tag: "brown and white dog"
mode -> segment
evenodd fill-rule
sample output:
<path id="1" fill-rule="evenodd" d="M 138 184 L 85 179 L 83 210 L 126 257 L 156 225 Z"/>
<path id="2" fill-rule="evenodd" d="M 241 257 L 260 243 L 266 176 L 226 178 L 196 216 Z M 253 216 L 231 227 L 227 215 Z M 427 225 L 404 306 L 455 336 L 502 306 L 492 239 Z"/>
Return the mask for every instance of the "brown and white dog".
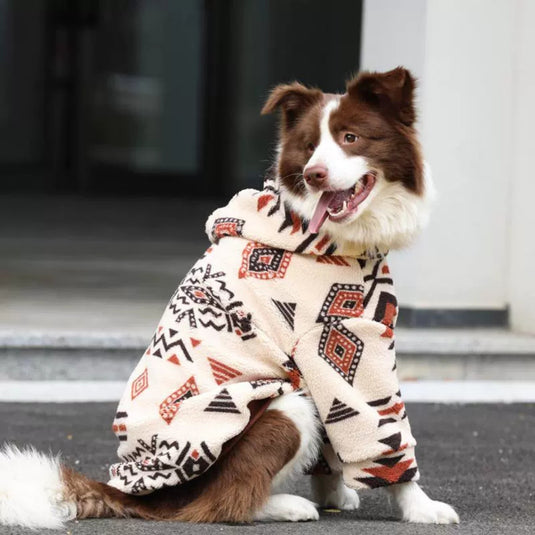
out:
<path id="1" fill-rule="evenodd" d="M 414 125 L 415 115 L 413 100 L 414 79 L 406 69 L 399 68 L 386 73 L 362 73 L 350 81 L 344 94 L 328 94 L 296 83 L 275 87 L 261 113 L 281 112 L 280 140 L 275 168 L 277 181 L 287 204 L 308 223 L 312 233 L 323 227 L 338 243 L 353 242 L 368 248 L 393 249 L 407 245 L 425 223 L 432 187 L 422 159 Z M 115 488 L 91 480 L 61 465 L 57 458 L 50 458 L 31 449 L 22 451 L 7 445 L 0 453 L 0 524 L 55 528 L 61 526 L 65 520 L 90 517 L 138 517 L 148 519 L 199 522 L 293 521 L 318 520 L 316 504 L 302 497 L 275 493 L 280 484 L 313 463 L 318 453 L 319 440 L 317 417 L 312 402 L 294 393 L 281 396 L 272 402 L 268 409 L 212 468 L 202 475 L 177 487 L 168 487 L 144 496 L 124 494 Z M 452 507 L 429 498 L 414 481 L 393 485 L 387 488 L 400 510 L 403 520 L 424 523 L 455 523 L 460 520 Z M 314 476 L 312 487 L 317 504 L 351 511 L 360 505 L 357 493 L 345 486 L 339 475 Z"/>

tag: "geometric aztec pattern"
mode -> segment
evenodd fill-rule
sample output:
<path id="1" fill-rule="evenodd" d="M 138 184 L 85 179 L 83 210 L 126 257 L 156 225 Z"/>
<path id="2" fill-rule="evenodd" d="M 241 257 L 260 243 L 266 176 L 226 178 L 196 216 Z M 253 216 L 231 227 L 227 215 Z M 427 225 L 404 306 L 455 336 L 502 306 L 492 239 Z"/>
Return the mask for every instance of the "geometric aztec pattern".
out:
<path id="1" fill-rule="evenodd" d="M 132 382 L 131 387 L 131 399 L 133 400 L 141 394 L 145 390 L 148 388 L 148 370 L 146 367 L 145 370 Z"/>
<path id="2" fill-rule="evenodd" d="M 374 316 L 374 321 L 382 323 L 386 326 L 386 331 L 380 336 L 388 338 L 394 338 L 393 330 L 395 322 L 395 318 L 398 312 L 396 296 L 386 291 L 380 291 L 379 297 Z"/>
<path id="3" fill-rule="evenodd" d="M 116 412 L 114 421 L 112 426 L 112 430 L 117 437 L 119 441 L 127 441 L 127 428 L 125 422 L 128 416 L 127 412 L 123 411 Z"/>
<path id="4" fill-rule="evenodd" d="M 186 399 L 199 394 L 199 391 L 193 375 L 183 384 L 183 385 L 165 398 L 160 405 L 159 409 L 159 413 L 163 420 L 169 425 L 176 415 L 182 402 Z"/>
<path id="5" fill-rule="evenodd" d="M 383 437 L 377 441 L 387 447 L 382 453 L 380 458 L 374 460 L 372 465 L 361 470 L 370 476 L 354 478 L 359 482 L 373 488 L 410 481 L 414 478 L 418 470 L 413 457 L 408 457 L 404 451 L 408 448 L 408 443 L 402 444 L 402 436 L 400 431 Z M 388 424 L 397 422 L 407 417 L 404 404 L 401 400 L 399 391 L 394 395 L 374 400 L 367 403 L 370 407 L 376 408 L 379 417 L 378 428 Z"/>
<path id="6" fill-rule="evenodd" d="M 241 414 L 234 402 L 231 396 L 226 388 L 221 390 L 218 394 L 210 403 L 205 409 L 205 412 L 209 412 L 230 413 Z"/>
<path id="7" fill-rule="evenodd" d="M 401 444 L 401 433 L 397 432 L 378 441 L 389 447 L 380 458 L 373 460 L 372 465 L 361 470 L 370 476 L 354 478 L 371 488 L 375 488 L 404 482 L 412 480 L 418 471 L 415 460 L 412 456 L 408 456 L 404 451 L 407 447 L 407 444 Z"/>
<path id="8" fill-rule="evenodd" d="M 220 239 L 226 236 L 241 236 L 243 228 L 245 222 L 243 219 L 239 219 L 230 217 L 224 217 L 215 219 L 211 232 L 212 239 L 217 242 Z"/>
<path id="9" fill-rule="evenodd" d="M 323 255 L 316 258 L 316 262 L 320 263 L 327 264 L 342 266 L 349 267 L 351 264 L 344 259 L 343 257 L 335 256 L 329 256 Z"/>
<path id="10" fill-rule="evenodd" d="M 329 292 L 322 306 L 316 322 L 320 323 L 349 318 L 359 317 L 364 313 L 363 300 L 363 293 L 364 287 L 359 284 L 346 284 L 334 283 L 331 287 Z"/>
<path id="11" fill-rule="evenodd" d="M 376 408 L 379 418 L 378 423 L 378 427 L 382 427 L 384 425 L 397 422 L 406 418 L 407 416 L 404 403 L 400 397 L 401 393 L 399 392 L 394 396 L 389 396 L 385 398 L 374 400 L 367 403 L 371 407 Z"/>
<path id="12" fill-rule="evenodd" d="M 176 351 L 189 361 L 193 362 L 190 354 L 182 338 L 175 339 L 179 333 L 178 330 L 168 328 L 166 333 L 160 325 L 152 338 L 151 343 L 146 351 L 146 355 L 151 355 L 158 358 L 162 358 L 166 355 L 167 359 L 176 364 L 180 364 L 179 355 L 175 352 L 169 355 L 171 349 L 176 348 Z M 190 337 L 191 344 L 194 348 L 200 342 Z M 161 354 L 163 350 L 164 355 Z"/>
<path id="13" fill-rule="evenodd" d="M 359 338 L 340 323 L 328 323 L 325 326 L 321 335 L 318 350 L 318 354 L 352 386 L 354 377 L 363 352 L 364 345 L 361 339 Z"/>
<path id="14" fill-rule="evenodd" d="M 214 379 L 218 385 L 220 385 L 242 375 L 242 373 L 235 369 L 215 359 L 208 357 L 207 359 L 210 365 Z"/>
<path id="15" fill-rule="evenodd" d="M 371 488 L 375 488 L 411 481 L 419 469 L 414 465 L 415 459 L 410 457 L 405 460 L 405 454 L 403 454 L 393 457 L 385 457 L 374 461 L 375 465 L 380 465 L 362 469 L 372 477 L 360 477 L 355 479 Z"/>
<path id="16" fill-rule="evenodd" d="M 400 432 L 398 432 L 379 440 L 379 442 L 385 445 L 389 448 L 383 452 L 383 455 L 387 455 L 398 452 L 406 448 L 407 444 L 401 446 L 401 441 L 402 437 Z"/>
<path id="17" fill-rule="evenodd" d="M 125 461 L 131 462 L 127 465 L 119 463 L 110 467 L 110 473 L 112 477 L 118 477 L 125 485 L 130 487 L 132 494 L 138 494 L 157 489 L 161 486 L 161 480 L 173 480 L 173 485 L 184 483 L 192 478 L 204 472 L 215 462 L 216 458 L 210 450 L 204 441 L 200 443 L 199 448 L 192 448 L 191 442 L 186 442 L 181 445 L 176 441 L 160 440 L 158 435 L 154 433 L 148 445 L 144 440 L 138 439 L 138 445 L 134 451 L 123 457 Z"/>
<path id="18" fill-rule="evenodd" d="M 284 319 L 288 324 L 293 331 L 294 329 L 294 321 L 297 303 L 290 302 L 286 302 L 278 301 L 272 298 L 272 301 Z"/>
<path id="19" fill-rule="evenodd" d="M 382 336 L 388 338 L 393 338 L 393 332 L 395 321 L 398 311 L 398 303 L 393 291 L 393 283 L 388 265 L 382 259 L 374 262 L 371 273 L 363 277 L 366 287 L 363 303 L 364 308 L 367 307 L 374 296 L 377 289 L 379 289 L 379 295 L 373 316 L 373 320 L 384 324 L 386 328 Z M 360 267 L 365 268 L 367 263 L 364 260 Z M 379 268 L 381 268 L 381 272 L 379 276 Z"/>
<path id="20" fill-rule="evenodd" d="M 248 242 L 242 254 L 242 262 L 238 276 L 240 278 L 252 277 L 265 280 L 277 278 L 284 278 L 293 253 L 280 249 L 266 246 L 260 243 L 252 242 Z"/>
<path id="21" fill-rule="evenodd" d="M 190 454 L 186 459 L 182 467 L 188 479 L 190 479 L 199 475 L 206 471 L 216 459 L 213 457 L 204 440 L 201 444 L 201 450 L 205 453 L 204 457 L 197 449 L 192 450 Z"/>
<path id="22" fill-rule="evenodd" d="M 244 341 L 257 337 L 253 327 L 251 313 L 243 311 L 243 302 L 234 299 L 236 294 L 228 288 L 225 273 L 221 271 L 212 272 L 212 264 L 197 265 L 192 268 L 171 299 L 168 306 L 175 316 L 175 321 L 177 325 L 186 320 L 190 328 L 197 329 L 201 327 L 219 332 L 224 331 L 233 332 Z M 157 338 L 155 342 L 161 339 Z"/>
<path id="23" fill-rule="evenodd" d="M 339 422 L 358 415 L 360 413 L 347 405 L 336 398 L 335 397 L 332 404 L 324 424 L 330 424 Z"/>

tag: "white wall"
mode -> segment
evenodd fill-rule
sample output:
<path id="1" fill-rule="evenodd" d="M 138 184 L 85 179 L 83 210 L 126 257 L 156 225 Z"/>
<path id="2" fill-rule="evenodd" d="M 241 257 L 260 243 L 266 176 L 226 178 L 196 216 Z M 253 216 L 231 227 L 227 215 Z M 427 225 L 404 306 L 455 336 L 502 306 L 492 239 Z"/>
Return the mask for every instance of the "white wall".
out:
<path id="1" fill-rule="evenodd" d="M 535 134 L 534 130 L 535 114 L 535 33 L 535 2 L 531 0 L 519 0 L 516 16 L 516 26 L 517 32 L 515 37 L 516 57 L 514 63 L 514 74 L 515 92 L 513 114 L 513 153 L 514 165 L 512 170 L 515 178 L 513 185 L 511 201 L 510 252 L 511 263 L 509 276 L 512 325 L 518 330 L 535 333 L 535 174 L 535 170 L 533 165 L 535 154 Z"/>
<path id="2" fill-rule="evenodd" d="M 365 0 L 362 60 L 363 68 L 382 70 L 403 64 L 414 70 L 421 80 L 420 97 L 420 128 L 425 154 L 431 165 L 439 196 L 429 228 L 412 248 L 392 255 L 400 302 L 405 305 L 434 308 L 503 308 L 512 302 L 514 292 L 522 292 L 518 285 L 510 282 L 510 274 L 528 276 L 524 271 L 526 246 L 521 253 L 513 243 L 529 241 L 524 218 L 534 212 L 528 204 L 528 194 L 535 181 L 519 180 L 518 175 L 527 173 L 530 119 L 513 105 L 516 100 L 532 107 L 533 78 L 529 89 L 522 74 L 525 63 L 533 62 L 534 38 L 528 29 L 535 26 L 535 2 L 530 0 Z M 516 210 L 523 207 L 510 224 L 513 204 Z M 520 23 L 524 29 L 522 43 L 517 33 Z M 523 136 L 523 144 L 516 144 L 518 135 Z M 531 249 L 530 258 L 535 263 L 535 251 Z M 535 75 L 532 67 L 528 76 Z"/>
<path id="3" fill-rule="evenodd" d="M 364 0 L 363 17 L 361 60 L 362 69 L 385 70 L 400 65 L 407 67 L 423 82 L 425 54 L 425 31 L 427 11 L 427 0 Z"/>

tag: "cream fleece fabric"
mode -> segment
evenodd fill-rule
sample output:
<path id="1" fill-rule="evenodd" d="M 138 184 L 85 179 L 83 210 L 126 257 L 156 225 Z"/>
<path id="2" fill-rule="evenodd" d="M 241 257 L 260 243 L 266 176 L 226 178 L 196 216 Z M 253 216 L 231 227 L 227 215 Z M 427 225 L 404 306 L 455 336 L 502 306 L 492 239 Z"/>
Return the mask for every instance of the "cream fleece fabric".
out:
<path id="1" fill-rule="evenodd" d="M 131 376 L 117 412 L 113 427 L 120 441 L 118 452 L 121 461 L 111 467 L 109 484 L 127 493 L 147 493 L 163 486 L 180 484 L 201 474 L 217 460 L 224 444 L 244 430 L 250 419 L 249 403 L 299 390 L 313 398 L 325 430 L 323 454 L 317 467 L 321 472 L 343 471 L 345 483 L 352 488 L 375 487 L 417 479 L 418 475 L 413 449 L 415 444 L 400 394 L 396 373 L 393 331 L 398 308 L 385 255 L 331 242 L 328 235 L 308 233 L 306 223 L 286 208 L 273 184 L 268 183 L 263 191 L 243 190 L 226 207 L 216 210 L 207 223 L 207 232 L 213 244 L 185 277 L 169 302 L 149 346 Z"/>

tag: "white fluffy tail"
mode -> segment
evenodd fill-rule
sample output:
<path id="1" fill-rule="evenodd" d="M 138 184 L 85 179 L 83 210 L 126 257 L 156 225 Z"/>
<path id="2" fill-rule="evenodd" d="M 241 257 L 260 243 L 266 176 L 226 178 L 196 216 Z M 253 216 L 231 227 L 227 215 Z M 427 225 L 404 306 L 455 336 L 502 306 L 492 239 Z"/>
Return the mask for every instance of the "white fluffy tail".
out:
<path id="1" fill-rule="evenodd" d="M 76 504 L 72 501 L 66 501 L 60 463 L 58 457 L 47 456 L 30 447 L 22 450 L 12 445 L 5 445 L 0 451 L 0 524 L 9 525 L 16 525 L 32 528 L 61 528 L 65 522 L 76 517 Z"/>

